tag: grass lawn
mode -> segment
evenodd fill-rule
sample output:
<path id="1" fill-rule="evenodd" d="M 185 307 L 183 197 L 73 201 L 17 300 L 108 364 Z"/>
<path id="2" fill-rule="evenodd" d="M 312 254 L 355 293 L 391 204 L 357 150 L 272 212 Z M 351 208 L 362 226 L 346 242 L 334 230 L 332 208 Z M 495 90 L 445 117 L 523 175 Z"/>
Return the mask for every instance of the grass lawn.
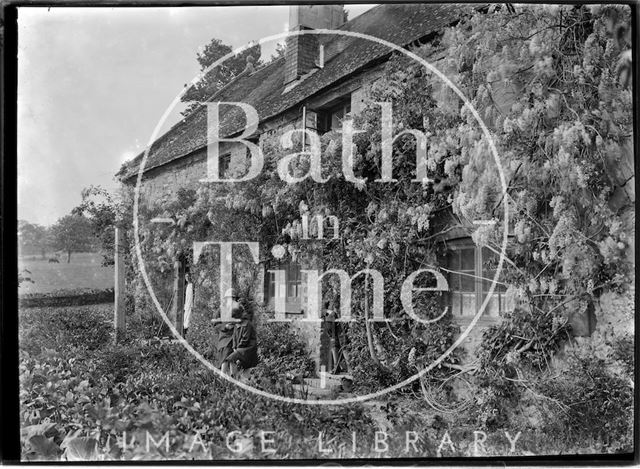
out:
<path id="1" fill-rule="evenodd" d="M 26 269 L 31 272 L 31 278 L 35 283 L 24 282 L 19 289 L 19 294 L 30 293 L 45 293 L 57 290 L 63 290 L 79 288 L 94 288 L 105 289 L 114 287 L 114 266 L 102 267 L 102 256 L 98 253 L 74 253 L 71 257 L 71 263 L 66 263 L 66 255 L 61 257 L 60 263 L 49 263 L 48 258 L 43 260 L 38 255 L 36 259 L 31 256 L 26 256 L 18 260 L 19 271 Z"/>

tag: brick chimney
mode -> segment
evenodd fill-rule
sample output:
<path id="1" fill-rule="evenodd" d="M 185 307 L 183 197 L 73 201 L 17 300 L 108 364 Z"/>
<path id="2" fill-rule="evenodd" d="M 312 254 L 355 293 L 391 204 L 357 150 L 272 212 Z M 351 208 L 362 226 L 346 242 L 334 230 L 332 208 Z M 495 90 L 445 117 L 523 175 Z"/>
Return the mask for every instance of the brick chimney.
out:
<path id="1" fill-rule="evenodd" d="M 285 85 L 290 83 L 314 69 L 319 59 L 319 37 L 314 35 L 300 35 L 287 38 L 286 44 L 284 78 Z M 308 29 L 336 29 L 344 23 L 343 5 L 294 5 L 290 7 L 289 16 L 290 31 L 296 31 Z"/>

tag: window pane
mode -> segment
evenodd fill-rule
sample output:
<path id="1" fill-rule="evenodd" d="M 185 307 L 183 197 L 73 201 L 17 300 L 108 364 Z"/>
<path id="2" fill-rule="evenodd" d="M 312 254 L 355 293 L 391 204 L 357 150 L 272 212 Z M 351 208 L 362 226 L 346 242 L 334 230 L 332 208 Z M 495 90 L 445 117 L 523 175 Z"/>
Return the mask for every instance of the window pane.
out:
<path id="1" fill-rule="evenodd" d="M 275 274 L 273 273 L 268 273 L 268 294 L 269 298 L 274 298 L 275 296 Z"/>
<path id="2" fill-rule="evenodd" d="M 471 246 L 466 246 L 451 250 L 448 255 L 448 268 L 452 271 L 449 275 L 450 303 L 453 315 L 467 317 L 473 316 L 478 312 L 477 297 L 477 290 L 481 285 L 478 281 L 479 270 L 476 269 L 476 248 Z"/>
<path id="3" fill-rule="evenodd" d="M 461 314 L 461 295 L 458 293 L 451 293 L 450 296 L 451 300 L 450 303 L 451 311 L 454 316 L 460 316 Z"/>
<path id="4" fill-rule="evenodd" d="M 342 117 L 342 113 L 335 113 L 331 115 L 331 127 L 330 125 L 331 130 L 335 130 L 340 128 L 341 124 Z"/>
<path id="5" fill-rule="evenodd" d="M 459 291 L 460 289 L 460 276 L 459 274 L 449 273 L 448 276 L 448 282 L 450 291 Z"/>
<path id="6" fill-rule="evenodd" d="M 299 282 L 300 278 L 300 266 L 297 264 L 289 264 L 288 266 L 288 270 L 287 274 L 288 276 L 287 281 L 290 282 L 295 282 L 295 283 Z"/>
<path id="7" fill-rule="evenodd" d="M 462 293 L 462 316 L 471 316 L 475 315 L 477 311 L 476 308 L 476 298 L 475 293 Z"/>
<path id="8" fill-rule="evenodd" d="M 287 298 L 298 298 L 300 289 L 300 265 L 295 263 L 291 263 L 287 265 L 286 272 L 287 294 Z"/>
<path id="9" fill-rule="evenodd" d="M 460 270 L 475 270 L 475 249 L 471 248 L 467 248 L 460 251 L 461 263 Z"/>
<path id="10" fill-rule="evenodd" d="M 476 280 L 474 271 L 462 271 L 459 276 L 460 278 L 460 291 L 469 292 L 475 292 L 476 288 L 475 282 Z"/>
<path id="11" fill-rule="evenodd" d="M 449 251 L 447 254 L 446 258 L 446 262 L 447 266 L 450 270 L 459 270 L 459 253 L 456 251 Z"/>

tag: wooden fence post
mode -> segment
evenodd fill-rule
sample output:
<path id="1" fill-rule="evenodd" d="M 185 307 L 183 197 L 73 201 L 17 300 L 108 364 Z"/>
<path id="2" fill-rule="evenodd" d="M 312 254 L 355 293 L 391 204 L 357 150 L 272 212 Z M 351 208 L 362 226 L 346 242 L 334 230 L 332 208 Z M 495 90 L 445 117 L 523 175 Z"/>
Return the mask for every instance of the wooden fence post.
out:
<path id="1" fill-rule="evenodd" d="M 182 256 L 178 256 L 175 261 L 174 266 L 174 295 L 175 293 L 174 309 L 175 327 L 180 335 L 184 334 L 183 320 L 184 316 L 185 279 L 185 263 Z"/>
<path id="2" fill-rule="evenodd" d="M 118 341 L 124 336 L 126 324 L 125 319 L 125 273 L 124 250 L 124 227 L 115 226 L 115 244 L 114 248 L 115 274 L 114 303 L 114 316 L 115 340 Z"/>

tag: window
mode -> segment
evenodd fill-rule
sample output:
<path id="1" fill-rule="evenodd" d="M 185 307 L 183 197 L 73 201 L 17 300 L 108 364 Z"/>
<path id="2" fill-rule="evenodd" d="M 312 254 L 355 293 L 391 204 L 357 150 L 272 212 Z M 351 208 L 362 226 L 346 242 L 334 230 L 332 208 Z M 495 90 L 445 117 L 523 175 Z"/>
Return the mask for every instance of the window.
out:
<path id="1" fill-rule="evenodd" d="M 285 297 L 285 308 L 287 312 L 300 313 L 302 309 L 304 284 L 300 265 L 296 263 L 291 263 L 275 267 L 269 270 L 284 270 L 285 275 L 284 284 L 276 285 L 275 272 L 267 272 L 266 279 L 266 290 L 268 302 L 270 306 L 274 306 L 274 301 L 276 297 L 280 298 Z"/>
<path id="2" fill-rule="evenodd" d="M 449 272 L 448 276 L 449 288 L 448 302 L 454 317 L 467 317 L 474 316 L 481 306 L 487 295 L 495 275 L 499 256 L 487 248 L 478 248 L 471 244 L 454 245 L 448 255 L 447 263 Z M 497 282 L 493 293 L 484 311 L 482 316 L 499 317 L 504 313 L 505 305 L 505 286 Z"/>
<path id="3" fill-rule="evenodd" d="M 218 169 L 220 179 L 221 178 L 226 178 L 226 177 L 229 173 L 229 169 L 231 165 L 231 155 L 230 153 L 226 153 L 219 156 L 219 165 Z"/>
<path id="4" fill-rule="evenodd" d="M 323 110 L 318 113 L 318 132 L 321 134 L 334 130 L 341 130 L 342 122 L 348 115 L 351 111 L 351 103 L 350 96 L 336 105 Z"/>

